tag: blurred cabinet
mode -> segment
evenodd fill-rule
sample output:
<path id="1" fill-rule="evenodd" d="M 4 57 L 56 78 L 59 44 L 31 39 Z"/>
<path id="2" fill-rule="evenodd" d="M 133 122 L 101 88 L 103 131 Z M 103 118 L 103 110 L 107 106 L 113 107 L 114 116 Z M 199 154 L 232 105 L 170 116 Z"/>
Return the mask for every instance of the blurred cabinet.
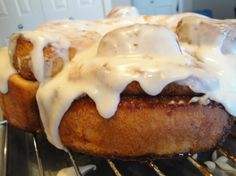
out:
<path id="1" fill-rule="evenodd" d="M 103 18 L 107 12 L 111 9 L 111 0 L 0 0 L 0 47 L 6 45 L 8 42 L 9 36 L 14 32 L 24 30 L 31 30 L 36 28 L 40 24 L 46 22 L 50 20 L 61 19 L 94 19 Z"/>
<path id="2" fill-rule="evenodd" d="M 132 5 L 136 7 L 138 9 L 141 14 L 146 15 L 165 14 L 172 14 L 177 13 L 178 7 L 178 0 L 132 0 Z"/>

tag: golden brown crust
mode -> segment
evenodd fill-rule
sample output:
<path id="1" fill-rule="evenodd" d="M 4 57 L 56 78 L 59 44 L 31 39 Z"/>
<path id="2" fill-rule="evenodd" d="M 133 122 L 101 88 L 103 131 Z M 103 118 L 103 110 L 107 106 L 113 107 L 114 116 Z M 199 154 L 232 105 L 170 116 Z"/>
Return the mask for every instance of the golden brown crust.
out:
<path id="1" fill-rule="evenodd" d="M 173 97 L 171 99 L 164 97 L 128 97 L 126 96 L 121 98 L 118 110 L 114 117 L 108 120 L 99 116 L 93 101 L 86 98 L 74 102 L 63 118 L 60 127 L 60 135 L 64 145 L 75 150 L 102 156 L 129 158 L 133 158 L 145 156 L 156 156 L 154 157 L 170 156 L 174 154 L 190 152 L 192 153 L 205 150 L 215 146 L 222 138 L 225 128 L 229 128 L 229 116 L 220 105 L 212 104 L 207 106 L 203 106 L 199 104 L 188 104 L 189 98 L 182 98 L 185 104 L 179 105 L 168 105 L 167 102 L 171 101 Z M 178 102 L 179 98 L 173 98 Z"/>
<path id="2" fill-rule="evenodd" d="M 9 89 L 8 93 L 4 94 L 0 93 L 0 106 L 4 113 L 4 118 L 7 119 L 10 124 L 24 130 L 33 132 L 38 131 L 42 131 L 42 128 L 35 96 L 39 85 L 38 82 L 34 82 L 23 79 L 22 77 L 16 74 L 10 77 L 8 83 Z"/>
<path id="3" fill-rule="evenodd" d="M 26 79 L 31 80 L 35 80 L 35 78 L 33 74 L 29 65 L 30 65 L 31 61 L 30 62 L 31 58 L 29 56 L 31 51 L 33 50 L 33 44 L 29 41 L 23 38 L 24 37 L 19 37 L 17 40 L 17 41 L 14 54 L 12 59 L 14 60 L 12 62 L 14 67 L 20 75 Z"/>
<path id="4" fill-rule="evenodd" d="M 34 46 L 33 45 L 30 41 L 21 36 L 20 35 L 16 42 L 15 53 L 14 51 L 13 58 L 13 66 L 22 77 L 28 80 L 32 80 L 32 81 L 36 80 L 32 71 L 32 64 L 31 59 L 32 59 L 30 55 L 32 51 Z M 64 64 L 64 59 L 57 54 L 56 49 L 56 48 L 49 44 L 49 45 L 44 48 L 43 50 L 43 54 L 45 62 L 45 68 L 51 68 L 51 70 L 49 70 L 50 74 L 49 77 L 56 75 L 63 68 Z M 75 49 L 73 48 L 69 48 L 69 58 L 70 58 L 74 57 L 75 53 Z"/>

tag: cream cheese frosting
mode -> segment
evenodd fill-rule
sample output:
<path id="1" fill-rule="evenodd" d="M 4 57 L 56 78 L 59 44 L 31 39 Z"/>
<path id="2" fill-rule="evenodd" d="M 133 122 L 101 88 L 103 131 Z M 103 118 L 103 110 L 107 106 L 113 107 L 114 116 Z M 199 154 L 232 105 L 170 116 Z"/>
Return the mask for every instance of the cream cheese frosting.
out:
<path id="1" fill-rule="evenodd" d="M 194 38 L 194 42 L 190 43 L 183 40 L 179 41 L 174 29 L 182 18 L 187 16 L 195 16 L 192 14 L 177 14 L 179 15 L 151 17 L 133 17 L 98 20 L 93 22 L 77 21 L 73 26 L 73 21 L 56 22 L 52 22 L 40 27 L 37 32 L 27 33 L 21 33 L 35 45 L 34 51 L 32 52 L 33 72 L 38 81 L 41 83 L 36 96 L 42 122 L 49 141 L 59 148 L 63 149 L 58 130 L 59 125 L 64 114 L 68 109 L 73 101 L 84 95 L 88 95 L 95 103 L 98 111 L 101 116 L 105 118 L 111 118 L 115 113 L 120 100 L 120 93 L 124 90 L 127 85 L 133 81 L 137 81 L 145 92 L 152 96 L 158 95 L 167 84 L 174 82 L 188 86 L 195 92 L 204 93 L 204 102 L 208 99 L 221 103 L 231 115 L 236 116 L 236 81 L 232 75 L 236 75 L 236 58 L 234 52 L 223 52 L 222 48 L 230 31 L 232 35 L 236 30 L 225 30 L 225 32 L 217 32 L 213 35 L 197 36 L 204 38 L 199 46 L 199 38 Z M 79 27 L 79 31 L 94 31 L 100 35 L 92 45 L 77 54 L 69 63 L 67 58 L 66 63 L 62 71 L 52 78 L 45 78 L 42 54 L 42 49 L 49 43 L 57 43 L 60 48 L 69 48 L 71 44 L 69 38 L 69 34 L 64 34 L 68 29 L 71 23 L 74 35 L 74 29 Z M 4 69 L 6 76 L 1 78 L 2 74 L 0 69 L 0 86 L 7 87 L 7 82 L 8 76 L 12 74 L 9 63 Z M 57 32 L 54 37 L 52 26 L 57 25 L 61 32 Z M 0 58 L 0 66 L 5 62 L 9 62 L 9 58 L 0 52 L 0 57 L 8 58 L 4 62 Z M 203 17 L 196 16 L 194 17 L 202 21 L 207 22 L 213 20 Z M 226 27 L 234 23 L 221 21 Z M 233 51 L 234 47 L 233 42 L 228 42 Z M 7 89 L 1 90 L 1 92 L 6 93 Z M 9 50 L 13 53 L 14 46 Z M 189 31 L 186 35 L 192 35 Z M 61 30 L 59 26 L 64 26 Z M 207 40 L 211 42 L 203 42 Z M 45 35 L 46 37 L 40 38 Z"/>

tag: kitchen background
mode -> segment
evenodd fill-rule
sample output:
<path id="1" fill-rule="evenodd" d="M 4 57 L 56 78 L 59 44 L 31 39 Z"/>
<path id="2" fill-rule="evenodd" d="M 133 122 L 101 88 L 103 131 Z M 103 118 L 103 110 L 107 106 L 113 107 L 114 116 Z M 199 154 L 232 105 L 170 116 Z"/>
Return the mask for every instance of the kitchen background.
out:
<path id="1" fill-rule="evenodd" d="M 120 6 L 124 6 L 131 5 L 136 6 L 139 10 L 141 14 L 153 15 L 154 14 L 172 14 L 182 12 L 190 12 L 192 11 L 200 13 L 216 18 L 235 18 L 236 0 L 0 0 L 0 46 L 5 46 L 8 42 L 9 36 L 14 32 L 24 30 L 31 30 L 35 28 L 40 24 L 46 22 L 50 20 L 61 19 L 94 19 L 103 18 L 113 7 Z"/>

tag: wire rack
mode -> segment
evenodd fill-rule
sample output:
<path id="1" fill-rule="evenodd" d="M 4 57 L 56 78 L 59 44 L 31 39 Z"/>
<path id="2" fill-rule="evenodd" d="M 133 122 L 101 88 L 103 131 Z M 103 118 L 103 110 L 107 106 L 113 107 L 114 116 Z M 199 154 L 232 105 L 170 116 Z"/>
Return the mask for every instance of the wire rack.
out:
<path id="1" fill-rule="evenodd" d="M 108 176 L 173 176 L 171 175 L 196 176 L 200 175 L 209 176 L 235 176 L 235 173 L 227 172 L 221 169 L 217 169 L 211 172 L 202 164 L 209 159 L 213 150 L 207 152 L 199 153 L 197 160 L 190 156 L 182 157 L 178 159 L 164 160 L 129 161 L 121 161 L 95 157 L 73 152 L 74 151 L 66 151 L 57 150 L 53 145 L 49 144 L 43 135 L 22 132 L 22 131 L 8 125 L 7 121 L 3 120 L 0 123 L 0 176 L 20 176 L 18 175 L 27 176 L 55 176 L 60 169 L 71 166 L 75 169 L 76 176 L 81 176 L 79 166 L 90 164 L 94 164 L 97 166 L 95 171 L 89 171 L 82 175 L 95 176 L 103 175 Z M 234 168 L 236 165 L 236 125 L 234 125 L 232 132 L 228 137 L 222 148 L 218 146 L 215 150 L 221 155 L 226 156 Z"/>

